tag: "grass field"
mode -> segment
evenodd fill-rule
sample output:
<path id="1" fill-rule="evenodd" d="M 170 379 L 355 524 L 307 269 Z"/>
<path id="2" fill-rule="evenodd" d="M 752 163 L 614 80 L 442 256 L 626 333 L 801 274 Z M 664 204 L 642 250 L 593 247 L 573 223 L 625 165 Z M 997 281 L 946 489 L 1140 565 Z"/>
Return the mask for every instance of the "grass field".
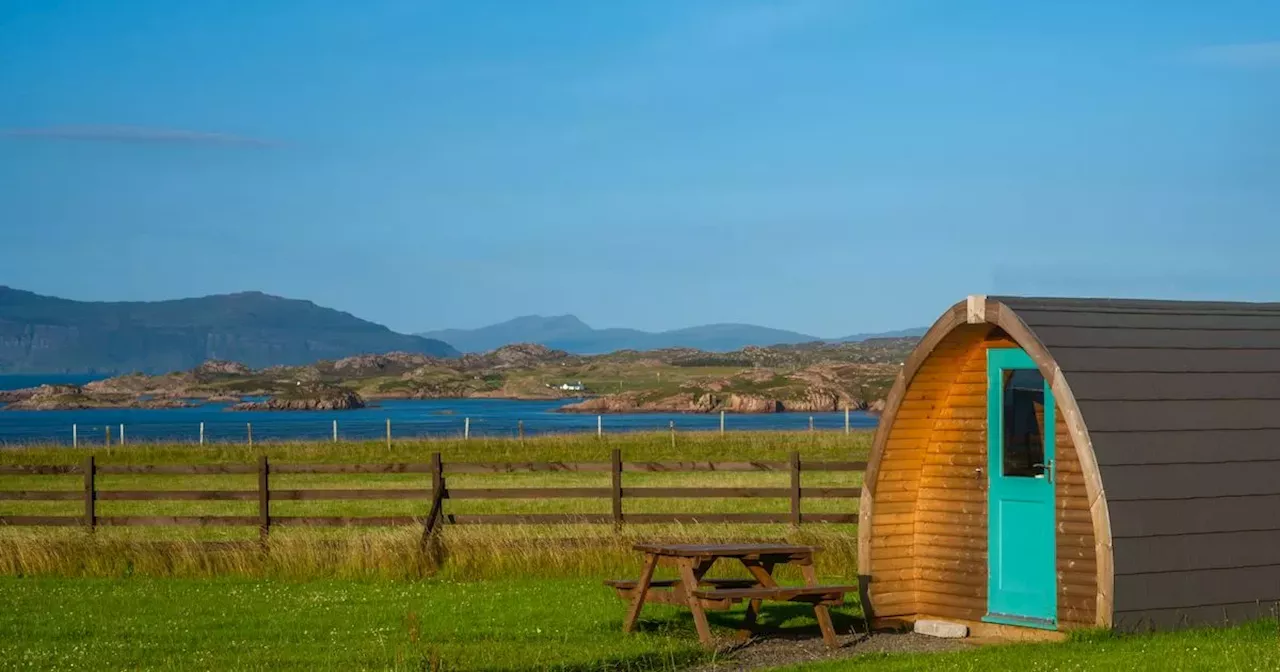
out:
<path id="1" fill-rule="evenodd" d="M 700 650 L 686 611 L 660 605 L 647 606 L 640 633 L 629 636 L 619 632 L 624 606 L 593 577 L 571 579 L 530 578 L 477 581 L 289 581 L 245 579 L 0 579 L 0 669 L 183 669 L 644 670 L 674 670 L 710 660 L 714 655 Z M 1061 644 L 1002 645 L 942 654 L 869 654 L 855 659 L 787 668 L 803 672 L 854 671 L 878 672 L 990 670 L 1280 670 L 1280 630 L 1274 620 L 1233 628 L 1133 636 L 1086 633 Z M 763 622 L 787 630 L 813 631 L 813 621 L 806 608 L 769 606 Z M 726 636 L 741 613 L 711 614 L 713 629 Z M 837 610 L 837 626 L 849 627 L 855 606 Z"/>
<path id="2" fill-rule="evenodd" d="M 281 528 L 274 531 L 266 554 L 252 543 L 212 549 L 201 541 L 256 539 L 255 528 L 99 528 L 93 535 L 76 528 L 0 528 L 0 669 L 179 669 L 672 670 L 707 661 L 684 610 L 654 604 L 646 608 L 642 631 L 630 637 L 619 632 L 625 606 L 599 581 L 638 574 L 639 558 L 629 547 L 637 540 L 783 539 L 823 545 L 818 569 L 824 581 L 850 582 L 856 565 L 855 525 L 769 525 L 630 525 L 621 532 L 595 525 L 446 527 L 443 565 L 425 565 L 418 549 L 419 528 Z M 426 462 L 438 450 L 450 461 L 604 461 L 615 446 L 630 460 L 783 460 L 794 449 L 810 460 L 858 460 L 866 456 L 870 433 L 680 434 L 674 449 L 667 434 L 496 440 L 397 442 L 390 453 L 379 443 L 188 446 L 136 446 L 95 452 L 100 464 L 249 463 L 265 452 L 274 463 Z M 792 669 L 811 670 L 1280 670 L 1280 642 L 1275 621 L 1228 629 L 1129 637 L 1089 632 L 1062 644 L 1001 646 L 934 655 L 874 655 Z M 100 489 L 252 489 L 254 476 L 101 476 Z M 273 504 L 276 514 L 358 515 L 418 513 L 423 501 L 311 501 Z M 275 487 L 393 488 L 428 487 L 424 475 L 281 475 Z M 450 475 L 451 487 L 601 486 L 609 474 Z M 252 502 L 130 502 L 102 501 L 99 514 L 254 514 Z M 626 474 L 628 485 L 785 485 L 786 473 Z M 784 499 L 627 501 L 628 511 L 786 511 Z M 450 502 L 453 513 L 522 511 L 605 512 L 605 500 Z M 89 451 L 38 447 L 0 450 L 0 464 L 77 464 Z M 77 515 L 80 502 L 0 501 L 0 514 Z M 80 476 L 0 477 L 0 490 L 80 488 Z M 816 630 L 809 608 L 774 604 L 766 608 L 764 624 Z M 805 484 L 859 485 L 861 473 L 806 474 Z M 856 511 L 856 499 L 806 502 L 806 510 Z M 712 614 L 713 629 L 727 635 L 741 614 Z M 850 628 L 859 607 L 852 603 L 837 611 L 837 627 Z"/>
<path id="3" fill-rule="evenodd" d="M 304 583 L 223 579 L 1 579 L 0 584 L 0 667 L 47 669 L 262 669 L 285 670 L 342 669 L 516 669 L 635 670 L 670 669 L 703 657 L 690 626 L 671 609 L 653 608 L 654 629 L 624 638 L 620 630 L 622 604 L 599 583 L 562 579 L 513 580 L 500 582 L 400 581 L 321 581 Z"/>
<path id="4" fill-rule="evenodd" d="M 1186 670 L 1260 672 L 1280 669 L 1280 622 L 1265 620 L 1227 628 L 1207 628 L 1176 632 L 1124 635 L 1102 632 L 1079 633 L 1065 643 L 995 645 L 957 652 L 933 654 L 871 654 L 853 659 L 782 668 L 792 672 L 947 672 L 999 670 L 1036 671 L 1080 671 L 1173 672 Z"/>

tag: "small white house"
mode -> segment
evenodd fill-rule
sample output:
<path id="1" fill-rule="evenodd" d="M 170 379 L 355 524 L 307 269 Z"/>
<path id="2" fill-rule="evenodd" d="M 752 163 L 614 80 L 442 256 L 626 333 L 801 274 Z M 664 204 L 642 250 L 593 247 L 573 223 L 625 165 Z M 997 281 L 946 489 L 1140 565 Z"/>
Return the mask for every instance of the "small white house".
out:
<path id="1" fill-rule="evenodd" d="M 569 391 L 578 392 L 585 391 L 585 385 L 580 381 L 573 383 L 563 383 L 559 385 L 547 385 L 554 389 L 558 389 L 562 391 Z"/>

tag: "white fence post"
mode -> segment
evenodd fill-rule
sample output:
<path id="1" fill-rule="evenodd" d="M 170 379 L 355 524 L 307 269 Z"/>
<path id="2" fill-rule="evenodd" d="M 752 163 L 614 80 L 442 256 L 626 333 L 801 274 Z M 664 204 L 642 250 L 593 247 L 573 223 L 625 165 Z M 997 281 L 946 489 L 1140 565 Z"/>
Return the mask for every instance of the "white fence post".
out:
<path id="1" fill-rule="evenodd" d="M 725 411 L 722 410 L 720 413 L 720 434 L 725 434 Z"/>
<path id="2" fill-rule="evenodd" d="M 470 433 L 470 418 L 468 417 L 464 419 L 464 439 L 469 439 Z"/>
<path id="3" fill-rule="evenodd" d="M 844 412 L 844 425 L 845 433 L 848 434 L 850 433 L 850 411 L 848 406 L 846 405 Z"/>
<path id="4" fill-rule="evenodd" d="M 205 423 L 200 421 L 199 426 L 199 445 L 204 445 L 205 441 Z"/>
<path id="5" fill-rule="evenodd" d="M 597 415 L 597 436 L 601 438 L 603 433 L 602 428 L 602 415 Z"/>
<path id="6" fill-rule="evenodd" d="M 119 445 L 125 445 L 126 441 L 125 436 L 125 426 L 122 422 L 120 425 L 119 438 Z"/>
<path id="7" fill-rule="evenodd" d="M 332 426 L 332 439 L 335 444 L 338 440 L 338 421 L 333 419 Z"/>
<path id="8" fill-rule="evenodd" d="M 77 424 L 73 424 L 72 429 L 73 447 L 78 447 L 78 431 Z"/>

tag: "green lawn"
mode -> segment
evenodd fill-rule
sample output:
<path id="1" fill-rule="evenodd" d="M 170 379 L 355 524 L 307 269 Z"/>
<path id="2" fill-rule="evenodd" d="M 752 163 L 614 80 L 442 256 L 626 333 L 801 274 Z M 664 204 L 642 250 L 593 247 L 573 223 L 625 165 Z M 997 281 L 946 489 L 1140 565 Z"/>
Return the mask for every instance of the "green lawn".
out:
<path id="1" fill-rule="evenodd" d="M 1168 672 L 1184 670 L 1261 671 L 1280 670 L 1280 625 L 1274 619 L 1228 628 L 1211 628 L 1137 635 L 1124 635 L 1101 632 L 1081 633 L 1060 644 L 1015 644 L 983 647 L 957 652 L 934 654 L 871 654 L 847 660 L 779 668 L 796 672 L 946 672 L 1005 670 L 1025 672 L 1038 671 L 1079 671 Z"/>
<path id="2" fill-rule="evenodd" d="M 295 582 L 252 579 L 191 579 L 0 578 L 0 669 L 215 669 L 660 670 L 682 669 L 710 658 L 698 645 L 686 610 L 660 605 L 647 605 L 640 633 L 625 636 L 619 631 L 625 605 L 595 579 L 512 579 L 485 581 L 329 581 Z M 1280 670 L 1280 630 L 1274 620 L 1237 627 L 1135 636 L 1088 633 L 1061 644 L 990 646 L 945 654 L 871 654 L 847 660 L 785 668 L 802 672 L 851 671 L 1072 670 Z M 816 638 L 811 612 L 802 606 L 766 606 L 763 622 L 773 627 L 802 628 Z M 713 629 L 727 636 L 741 613 L 711 613 Z M 857 607 L 837 609 L 837 627 L 849 627 Z"/>
<path id="3" fill-rule="evenodd" d="M 625 605 L 595 579 L 523 579 L 496 581 L 328 581 L 299 583 L 260 580 L 112 579 L 3 579 L 0 587 L 0 667 L 48 669 L 98 668 L 191 669 L 431 669 L 500 670 L 667 670 L 705 659 L 686 611 L 662 605 L 647 606 L 641 633 L 621 634 Z M 812 615 L 785 607 L 771 613 L 786 625 L 813 626 Z M 725 633 L 739 614 L 713 614 L 713 620 Z"/>

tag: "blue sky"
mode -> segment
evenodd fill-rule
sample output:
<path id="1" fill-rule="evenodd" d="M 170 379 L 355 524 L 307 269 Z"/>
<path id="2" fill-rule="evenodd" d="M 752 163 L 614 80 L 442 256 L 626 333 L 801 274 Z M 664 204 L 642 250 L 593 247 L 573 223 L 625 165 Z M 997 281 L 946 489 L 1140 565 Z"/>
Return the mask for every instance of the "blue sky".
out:
<path id="1" fill-rule="evenodd" d="M 715 2 L 711 0 L 386 2 L 29 2 L 0 0 L 0 283 L 76 299 L 157 299 L 254 289 L 314 301 L 404 330 L 477 326 L 517 315 L 575 313 L 593 325 L 660 329 L 714 322 L 750 322 L 828 336 L 925 324 L 966 293 L 1010 293 L 1278 300 L 1280 240 L 1280 2 L 1033 2 L 966 0 Z"/>

